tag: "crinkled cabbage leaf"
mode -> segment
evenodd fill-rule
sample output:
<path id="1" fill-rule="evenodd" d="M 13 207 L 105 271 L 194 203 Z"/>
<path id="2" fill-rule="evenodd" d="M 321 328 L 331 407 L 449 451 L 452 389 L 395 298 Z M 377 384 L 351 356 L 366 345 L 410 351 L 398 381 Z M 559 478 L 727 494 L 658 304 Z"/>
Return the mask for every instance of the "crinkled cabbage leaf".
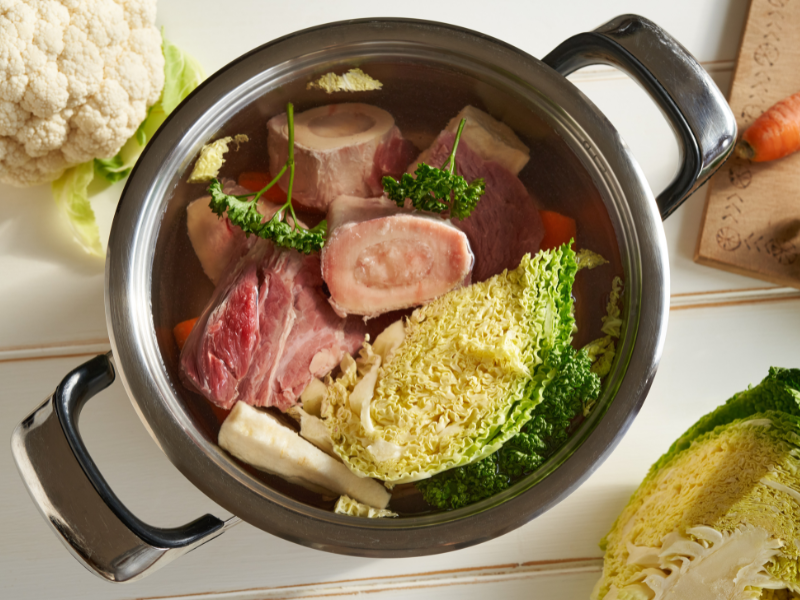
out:
<path id="1" fill-rule="evenodd" d="M 592 595 L 593 600 L 693 598 L 720 600 L 731 598 L 792 598 L 800 589 L 800 445 L 800 418 L 777 410 L 755 413 L 721 425 L 697 436 L 683 449 L 669 452 L 641 484 L 603 542 L 606 551 L 603 574 Z M 766 590 L 784 590 L 781 594 L 761 594 Z"/>
<path id="2" fill-rule="evenodd" d="M 356 517 L 369 518 L 373 519 L 378 518 L 397 517 L 399 514 L 387 509 L 380 509 L 372 507 L 357 501 L 345 495 L 339 497 L 334 507 L 334 512 L 338 514 L 343 514 Z"/>
<path id="3" fill-rule="evenodd" d="M 406 324 L 404 340 L 384 365 L 371 351 L 361 372 L 350 369 L 330 385 L 323 413 L 337 453 L 351 470 L 359 474 L 397 483 L 422 480 L 447 469 L 477 461 L 495 452 L 530 419 L 532 409 L 541 402 L 544 389 L 557 373 L 547 359 L 556 347 L 562 349 L 570 343 L 574 324 L 571 290 L 577 269 L 574 252 L 567 246 L 523 258 L 517 270 L 505 271 L 485 281 L 455 290 L 416 310 Z"/>
<path id="4" fill-rule="evenodd" d="M 712 430 L 716 427 L 759 412 L 774 410 L 800 416 L 800 369 L 792 369 L 771 367 L 767 376 L 757 385 L 736 394 L 713 411 L 703 416 L 677 440 L 672 445 L 667 452 L 651 467 L 648 477 L 661 468 L 675 454 L 688 448 L 697 437 Z"/>
<path id="5" fill-rule="evenodd" d="M 622 279 L 617 276 L 612 280 L 612 289 L 609 296 L 606 308 L 606 315 L 602 317 L 601 331 L 607 335 L 603 337 L 592 341 L 584 347 L 586 352 L 593 362 L 592 371 L 601 377 L 605 377 L 610 372 L 616 352 L 616 345 L 614 340 L 619 338 L 621 334 L 622 324 L 621 310 L 624 285 Z M 581 265 L 579 260 L 579 269 Z"/>

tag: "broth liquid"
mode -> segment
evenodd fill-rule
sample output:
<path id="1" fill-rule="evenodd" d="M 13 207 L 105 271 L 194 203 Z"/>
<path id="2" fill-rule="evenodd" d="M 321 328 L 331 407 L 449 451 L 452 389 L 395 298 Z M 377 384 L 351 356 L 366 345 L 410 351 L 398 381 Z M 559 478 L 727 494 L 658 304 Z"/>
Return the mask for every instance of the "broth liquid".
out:
<path id="1" fill-rule="evenodd" d="M 266 120 L 284 111 L 286 100 L 293 100 L 296 113 L 325 104 L 357 101 L 376 105 L 391 113 L 404 136 L 422 150 L 428 146 L 453 116 L 469 103 L 511 126 L 530 150 L 530 160 L 518 175 L 538 208 L 552 210 L 575 219 L 577 226 L 576 248 L 588 248 L 608 259 L 609 265 L 579 272 L 573 290 L 578 330 L 572 343 L 577 349 L 602 335 L 600 328 L 613 278 L 623 274 L 614 227 L 590 175 L 559 135 L 518 98 L 486 86 L 455 72 L 419 65 L 400 65 L 376 62 L 369 64 L 369 74 L 385 83 L 383 90 L 362 93 L 356 98 L 345 93 L 325 94 L 320 91 L 306 91 L 304 81 L 274 90 L 233 117 L 215 137 L 246 133 L 251 140 L 228 154 L 219 177 L 234 179 L 243 171 L 269 171 Z M 213 285 L 204 274 L 187 235 L 185 206 L 205 194 L 205 185 L 185 183 L 184 173 L 176 183 L 173 197 L 162 224 L 153 275 L 153 318 L 159 345 L 175 391 L 198 428 L 214 443 L 228 411 L 218 408 L 203 397 L 186 389 L 180 382 L 178 363 L 179 353 L 171 332 L 175 324 L 200 315 L 213 291 Z M 331 511 L 336 499 L 320 495 L 240 462 L 247 472 L 276 490 L 296 500 Z M 413 484 L 396 486 L 390 507 L 402 515 L 420 514 L 431 510 Z M 390 323 L 410 313 L 412 309 L 382 315 L 367 323 L 371 340 Z M 298 217 L 312 226 L 321 220 L 321 215 L 298 211 Z"/>

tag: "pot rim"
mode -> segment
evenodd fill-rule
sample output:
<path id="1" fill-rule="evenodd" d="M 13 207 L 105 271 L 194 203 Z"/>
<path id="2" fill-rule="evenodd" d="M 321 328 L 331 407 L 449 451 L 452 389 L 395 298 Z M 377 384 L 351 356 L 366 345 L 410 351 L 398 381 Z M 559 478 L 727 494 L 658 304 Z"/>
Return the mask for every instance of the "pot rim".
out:
<path id="1" fill-rule="evenodd" d="M 375 557 L 400 557 L 439 553 L 479 543 L 510 531 L 544 512 L 573 491 L 604 461 L 633 421 L 651 385 L 662 352 L 669 308 L 669 276 L 665 236 L 655 200 L 644 176 L 623 140 L 601 112 L 571 83 L 537 59 L 504 42 L 464 28 L 421 20 L 393 18 L 341 21 L 307 29 L 268 43 L 229 63 L 206 80 L 168 118 L 145 149 L 126 184 L 113 223 L 106 264 L 106 315 L 110 339 L 120 377 L 136 410 L 152 437 L 182 474 L 222 507 L 263 530 L 306 546 L 346 554 Z M 301 61 L 322 52 L 331 60 L 333 49 L 354 54 L 377 50 L 383 44 L 447 53 L 481 65 L 526 94 L 537 94 L 563 122 L 560 131 L 585 164 L 593 164 L 602 177 L 603 199 L 616 226 L 618 241 L 626 240 L 633 253 L 621 251 L 625 273 L 626 326 L 618 355 L 618 380 L 607 384 L 614 397 L 603 411 L 595 411 L 578 433 L 577 448 L 568 455 L 561 452 L 538 471 L 504 492 L 473 505 L 444 513 L 393 520 L 368 520 L 333 514 L 292 500 L 257 481 L 199 432 L 180 405 L 161 359 L 150 307 L 155 244 L 174 173 L 184 171 L 195 154 L 220 126 L 222 107 L 243 106 L 264 89 L 253 82 L 279 82 Z M 523 493 L 535 484 L 535 492 Z"/>

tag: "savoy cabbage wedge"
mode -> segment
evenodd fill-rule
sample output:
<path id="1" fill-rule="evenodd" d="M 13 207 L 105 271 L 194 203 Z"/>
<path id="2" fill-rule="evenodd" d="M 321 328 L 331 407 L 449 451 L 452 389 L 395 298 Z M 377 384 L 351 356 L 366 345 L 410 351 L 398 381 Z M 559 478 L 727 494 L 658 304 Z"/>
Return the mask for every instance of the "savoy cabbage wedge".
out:
<path id="1" fill-rule="evenodd" d="M 775 410 L 800 416 L 800 369 L 790 369 L 771 367 L 768 376 L 757 385 L 734 395 L 724 404 L 700 419 L 675 442 L 664 456 L 651 467 L 650 473 L 657 471 L 674 454 L 689 447 L 694 439 L 718 426 L 739 418 L 743 418 L 755 413 L 770 410 Z"/>
<path id="2" fill-rule="evenodd" d="M 790 600 L 800 598 L 800 406 L 800 369 L 772 369 L 762 384 L 738 394 L 694 425 L 656 462 L 601 544 L 606 551 L 603 574 L 592 594 L 593 600 L 730 599 Z"/>
<path id="3" fill-rule="evenodd" d="M 330 383 L 323 413 L 337 453 L 354 473 L 396 483 L 419 481 L 446 470 L 483 459 L 498 450 L 508 440 L 517 434 L 531 417 L 532 409 L 542 402 L 545 387 L 557 374 L 550 358 L 555 351 L 564 351 L 571 341 L 574 326 L 572 288 L 577 268 L 575 254 L 567 245 L 523 258 L 519 267 L 476 284 L 453 291 L 416 310 L 406 323 L 404 339 L 385 363 L 367 348 L 361 371 L 343 369 L 343 376 Z"/>
<path id="4" fill-rule="evenodd" d="M 536 470 L 566 442 L 577 418 L 591 409 L 601 391 L 601 378 L 592 371 L 592 360 L 584 350 L 577 351 L 570 346 L 563 349 L 553 349 L 549 363 L 555 367 L 557 374 L 544 390 L 543 401 L 533 409 L 530 419 L 516 436 L 512 437 L 495 453 L 479 461 L 440 473 L 433 477 L 418 482 L 417 486 L 427 503 L 439 509 L 455 509 L 489 497 L 509 487 L 523 476 Z"/>

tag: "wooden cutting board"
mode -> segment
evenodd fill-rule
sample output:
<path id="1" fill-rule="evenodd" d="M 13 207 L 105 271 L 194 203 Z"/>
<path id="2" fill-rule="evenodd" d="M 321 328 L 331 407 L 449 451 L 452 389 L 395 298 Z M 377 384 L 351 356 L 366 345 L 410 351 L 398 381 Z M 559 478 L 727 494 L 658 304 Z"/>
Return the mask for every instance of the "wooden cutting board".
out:
<path id="1" fill-rule="evenodd" d="M 705 209 L 695 257 L 695 262 L 784 285 L 800 288 L 800 152 L 774 162 L 759 164 L 733 157 L 714 175 L 709 184 Z M 800 91 L 800 0 L 752 0 L 735 71 L 729 101 L 741 133 L 761 114 L 779 100 Z"/>

